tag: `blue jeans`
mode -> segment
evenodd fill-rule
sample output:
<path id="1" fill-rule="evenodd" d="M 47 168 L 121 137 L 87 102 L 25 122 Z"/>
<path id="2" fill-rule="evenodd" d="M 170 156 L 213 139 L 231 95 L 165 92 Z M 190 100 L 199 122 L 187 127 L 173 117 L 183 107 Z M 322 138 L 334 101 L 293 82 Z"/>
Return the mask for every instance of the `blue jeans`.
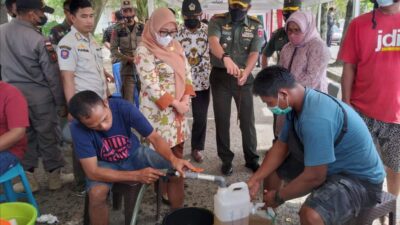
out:
<path id="1" fill-rule="evenodd" d="M 11 153 L 7 150 L 0 152 L 0 175 L 4 174 L 7 171 L 14 166 L 19 162 L 18 158 L 13 154 Z"/>
<path id="2" fill-rule="evenodd" d="M 130 156 L 126 159 L 118 162 L 114 162 L 98 161 L 98 165 L 99 167 L 122 171 L 128 171 L 139 170 L 144 168 L 151 167 L 157 169 L 168 169 L 172 168 L 170 162 L 163 158 L 160 154 L 146 146 L 141 146 L 133 151 Z M 87 178 L 86 181 L 86 190 L 89 191 L 93 186 L 100 185 L 107 185 L 111 190 L 113 183 L 108 182 L 104 182 L 91 180 Z"/>

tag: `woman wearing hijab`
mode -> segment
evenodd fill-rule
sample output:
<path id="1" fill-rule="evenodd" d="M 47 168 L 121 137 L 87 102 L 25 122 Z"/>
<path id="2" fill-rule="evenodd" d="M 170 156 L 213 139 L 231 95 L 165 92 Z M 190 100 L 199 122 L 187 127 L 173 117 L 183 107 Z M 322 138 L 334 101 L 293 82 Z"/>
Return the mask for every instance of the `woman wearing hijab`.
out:
<path id="1" fill-rule="evenodd" d="M 286 22 L 285 28 L 289 41 L 283 48 L 280 54 L 279 65 L 280 65 L 288 69 L 294 76 L 299 83 L 306 87 L 312 88 L 323 92 L 327 92 L 327 68 L 330 57 L 330 52 L 325 42 L 321 38 L 317 30 L 315 18 L 311 12 L 299 11 L 292 13 Z M 276 114 L 274 126 L 274 133 L 275 137 L 278 137 L 285 121 L 285 116 Z M 288 101 L 287 96 L 278 96 L 281 101 Z"/>
<path id="2" fill-rule="evenodd" d="M 280 57 L 279 64 L 290 70 L 290 71 L 295 77 L 298 82 L 304 86 L 322 91 L 323 92 L 327 92 L 327 68 L 330 57 L 330 53 L 328 48 L 325 43 L 321 38 L 317 30 L 315 18 L 311 12 L 298 11 L 293 13 L 286 22 L 285 29 L 289 39 L 289 43 L 285 45 L 281 52 Z"/>
<path id="3" fill-rule="evenodd" d="M 189 138 L 189 132 L 190 132 L 185 114 L 189 111 L 189 105 L 190 97 L 195 95 L 192 83 L 189 65 L 184 54 L 184 50 L 179 43 L 173 38 L 177 33 L 177 25 L 174 14 L 167 8 L 159 8 L 153 12 L 152 16 L 145 25 L 142 37 L 142 41 L 136 51 L 135 63 L 142 85 L 140 110 L 146 117 L 161 136 L 167 140 L 173 152 L 178 158 L 182 158 L 183 152 L 184 141 Z M 183 206 L 183 179 L 182 181 L 181 190 L 173 190 L 167 189 L 172 208 L 178 208 Z M 176 197 L 180 201 L 175 201 Z"/>

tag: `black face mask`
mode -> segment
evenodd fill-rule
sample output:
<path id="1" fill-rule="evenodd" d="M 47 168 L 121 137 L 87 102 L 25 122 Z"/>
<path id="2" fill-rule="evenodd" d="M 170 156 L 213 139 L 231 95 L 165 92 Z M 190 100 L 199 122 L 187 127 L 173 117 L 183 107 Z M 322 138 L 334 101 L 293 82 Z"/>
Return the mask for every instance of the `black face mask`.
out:
<path id="1" fill-rule="evenodd" d="M 229 12 L 231 16 L 231 18 L 233 22 L 237 22 L 243 20 L 247 14 L 247 10 L 245 11 L 241 10 L 243 9 L 236 8 L 234 9 L 229 7 Z"/>
<path id="2" fill-rule="evenodd" d="M 193 29 L 198 27 L 200 23 L 200 20 L 196 19 L 185 19 L 184 22 L 185 27 L 187 27 L 189 29 Z"/>
<path id="3" fill-rule="evenodd" d="M 132 22 L 134 17 L 132 16 L 130 17 L 124 17 L 124 19 L 128 22 L 126 23 L 131 23 Z"/>
<path id="4" fill-rule="evenodd" d="M 43 15 L 45 16 L 39 16 L 40 20 L 38 23 L 38 26 L 42 26 L 46 24 L 48 20 L 47 16 Z"/>

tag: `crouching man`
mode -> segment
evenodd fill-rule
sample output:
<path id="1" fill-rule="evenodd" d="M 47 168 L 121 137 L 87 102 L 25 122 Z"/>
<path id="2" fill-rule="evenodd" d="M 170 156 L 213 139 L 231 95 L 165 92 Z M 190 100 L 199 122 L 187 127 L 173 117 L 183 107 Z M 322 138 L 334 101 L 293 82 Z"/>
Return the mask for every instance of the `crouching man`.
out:
<path id="1" fill-rule="evenodd" d="M 108 207 L 106 203 L 107 196 L 114 182 L 129 182 L 136 181 L 147 184 L 152 183 L 165 174 L 157 169 L 174 168 L 182 174 L 184 169 L 195 169 L 189 162 L 175 157 L 171 151 L 169 145 L 153 128 L 144 116 L 130 103 L 124 100 L 116 99 L 104 100 L 93 91 L 83 91 L 76 94 L 69 102 L 69 111 L 75 119 L 70 126 L 75 149 L 87 177 L 87 190 L 89 194 L 89 214 L 92 225 L 108 224 Z M 172 208 L 182 207 L 184 195 L 182 178 L 171 178 L 168 184 L 168 195 Z M 131 130 L 134 129 L 155 147 L 156 151 L 140 145 L 138 137 Z"/>
<path id="2" fill-rule="evenodd" d="M 268 207 L 276 207 L 288 200 L 310 194 L 300 209 L 300 220 L 302 225 L 324 225 L 344 224 L 355 216 L 364 207 L 369 207 L 375 204 L 380 200 L 382 185 L 385 175 L 384 168 L 367 127 L 358 114 L 346 104 L 326 94 L 302 86 L 296 82 L 293 76 L 288 70 L 278 66 L 263 69 L 257 76 L 254 82 L 253 93 L 261 97 L 273 113 L 279 115 L 286 114 L 286 121 L 278 140 L 272 147 L 266 156 L 260 168 L 248 181 L 251 196 L 255 198 L 261 182 L 265 177 L 264 201 Z M 282 181 L 286 181 L 286 185 L 282 187 Z"/>

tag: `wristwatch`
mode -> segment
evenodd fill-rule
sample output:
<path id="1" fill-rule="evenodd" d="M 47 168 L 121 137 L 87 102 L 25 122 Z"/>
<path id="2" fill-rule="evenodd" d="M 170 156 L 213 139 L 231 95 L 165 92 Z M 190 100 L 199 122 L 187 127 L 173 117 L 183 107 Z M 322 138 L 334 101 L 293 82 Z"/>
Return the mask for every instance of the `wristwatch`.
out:
<path id="1" fill-rule="evenodd" d="M 222 63 L 223 62 L 225 61 L 223 61 L 225 57 L 230 57 L 230 55 L 228 53 L 224 52 L 221 58 Z"/>
<path id="2" fill-rule="evenodd" d="M 279 191 L 278 189 L 275 193 L 274 199 L 275 203 L 279 204 L 280 205 L 284 203 L 286 201 L 282 198 L 281 197 L 279 193 Z"/>

